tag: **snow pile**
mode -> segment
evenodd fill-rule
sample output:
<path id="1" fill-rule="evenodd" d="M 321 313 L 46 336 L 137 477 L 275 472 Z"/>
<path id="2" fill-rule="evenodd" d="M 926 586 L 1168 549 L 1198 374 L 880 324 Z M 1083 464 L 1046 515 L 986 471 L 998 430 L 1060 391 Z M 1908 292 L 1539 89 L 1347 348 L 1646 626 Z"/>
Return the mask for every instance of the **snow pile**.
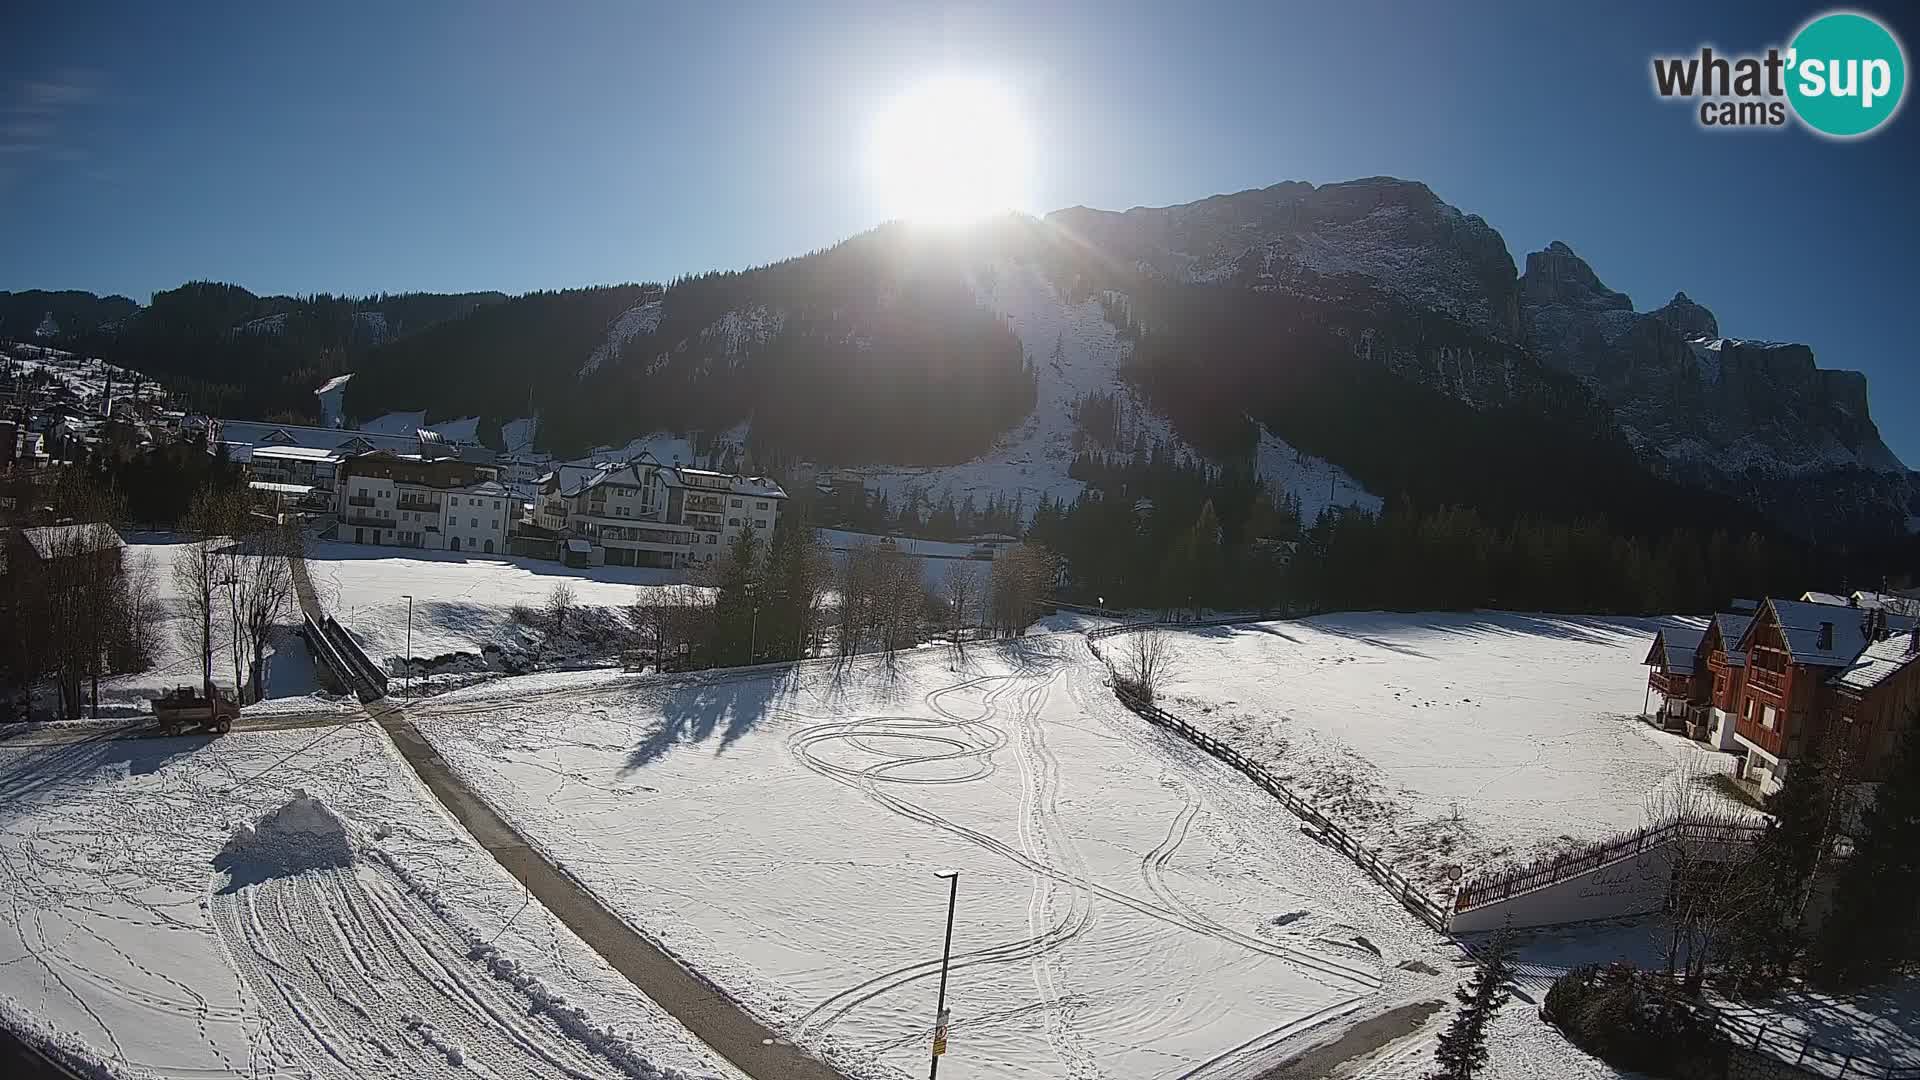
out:
<path id="1" fill-rule="evenodd" d="M 295 789 L 293 799 L 251 824 L 242 822 L 235 827 L 229 841 L 216 858 L 216 865 L 234 872 L 241 868 L 289 873 L 352 865 L 360 845 L 359 832 L 324 802 L 307 794 L 306 789 Z"/>
<path id="2" fill-rule="evenodd" d="M 131 1068 L 121 1063 L 102 1059 L 90 1049 L 84 1039 L 56 1027 L 43 1016 L 24 1007 L 12 997 L 0 993 L 0 1027 L 54 1063 L 68 1074 L 91 1080 L 149 1080 L 156 1075 L 151 1070 Z"/>

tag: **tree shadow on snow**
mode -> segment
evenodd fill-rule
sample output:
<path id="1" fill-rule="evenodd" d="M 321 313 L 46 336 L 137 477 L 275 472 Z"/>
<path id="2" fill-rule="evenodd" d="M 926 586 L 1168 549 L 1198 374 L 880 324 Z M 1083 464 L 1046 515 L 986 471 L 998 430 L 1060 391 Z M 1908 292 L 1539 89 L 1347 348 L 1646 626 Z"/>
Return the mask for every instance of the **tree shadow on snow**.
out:
<path id="1" fill-rule="evenodd" d="M 737 677 L 689 680 L 668 693 L 660 706 L 660 725 L 630 751 L 625 771 L 631 772 L 657 761 L 676 745 L 703 743 L 718 735 L 716 755 L 724 752 L 768 714 L 775 699 L 783 695 L 793 677 L 791 670 Z"/>
<path id="2" fill-rule="evenodd" d="M 174 759 L 190 755 L 210 741 L 213 736 L 185 736 L 165 738 L 127 737 L 119 730 L 101 733 L 78 741 L 37 747 L 32 751 L 0 758 L 0 824 L 11 822 L 30 809 L 30 804 L 36 795 L 53 792 L 70 783 L 95 788 L 94 778 L 100 773 L 122 771 L 131 777 L 159 771 Z"/>

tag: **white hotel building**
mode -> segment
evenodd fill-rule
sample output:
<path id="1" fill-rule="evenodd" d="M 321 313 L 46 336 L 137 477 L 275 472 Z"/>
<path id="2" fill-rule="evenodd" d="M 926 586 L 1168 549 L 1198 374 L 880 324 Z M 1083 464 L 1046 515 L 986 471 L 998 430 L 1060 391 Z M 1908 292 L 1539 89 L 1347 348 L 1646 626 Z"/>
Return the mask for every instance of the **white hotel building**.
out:
<path id="1" fill-rule="evenodd" d="M 542 478 L 532 524 L 560 539 L 563 553 L 594 565 L 681 567 L 713 561 L 744 531 L 750 530 L 763 540 L 770 536 L 787 496 L 778 483 L 765 477 L 746 477 L 680 466 L 661 465 L 647 454 L 634 461 L 619 465 L 563 466 Z"/>

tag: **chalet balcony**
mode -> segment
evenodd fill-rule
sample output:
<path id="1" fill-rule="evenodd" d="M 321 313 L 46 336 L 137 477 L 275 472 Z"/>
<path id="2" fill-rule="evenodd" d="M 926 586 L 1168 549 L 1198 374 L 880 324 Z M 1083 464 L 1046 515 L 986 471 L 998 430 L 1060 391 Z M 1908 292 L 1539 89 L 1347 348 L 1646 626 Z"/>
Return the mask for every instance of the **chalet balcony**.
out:
<path id="1" fill-rule="evenodd" d="M 689 494 L 685 499 L 684 510 L 688 512 L 696 512 L 718 514 L 724 512 L 724 500 L 718 496 Z"/>
<path id="2" fill-rule="evenodd" d="M 1783 697 L 1786 689 L 1787 673 L 1783 671 L 1775 671 L 1751 665 L 1747 672 L 1746 682 L 1748 687 L 1765 693 L 1777 699 Z"/>
<path id="3" fill-rule="evenodd" d="M 1692 675 L 1687 674 L 1663 672 L 1656 669 L 1649 673 L 1648 684 L 1653 691 L 1671 699 L 1686 699 L 1691 696 L 1693 685 Z"/>
<path id="4" fill-rule="evenodd" d="M 439 514 L 443 508 L 443 504 L 436 502 L 401 500 L 395 505 L 398 510 Z"/>
<path id="5" fill-rule="evenodd" d="M 344 524 L 359 526 L 365 526 L 386 529 L 391 529 L 395 527 L 395 523 L 392 519 L 380 518 L 370 514 L 359 514 L 348 512 L 337 515 L 338 521 Z"/>
<path id="6" fill-rule="evenodd" d="M 350 496 L 346 501 L 350 506 L 359 507 L 373 507 L 376 505 L 375 501 L 372 497 L 354 496 Z"/>

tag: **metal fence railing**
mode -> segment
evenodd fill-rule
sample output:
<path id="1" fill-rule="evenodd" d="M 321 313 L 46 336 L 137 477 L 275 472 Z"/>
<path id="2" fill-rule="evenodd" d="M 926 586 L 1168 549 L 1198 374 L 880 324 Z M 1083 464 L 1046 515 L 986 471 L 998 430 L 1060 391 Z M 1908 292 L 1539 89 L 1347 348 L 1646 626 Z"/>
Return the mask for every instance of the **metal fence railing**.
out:
<path id="1" fill-rule="evenodd" d="M 1460 913 L 1554 884 L 1643 853 L 1680 839 L 1700 843 L 1746 844 L 1756 841 L 1765 832 L 1765 825 L 1681 820 L 1649 826 L 1521 866 L 1463 882 L 1456 892 L 1453 910 Z"/>

